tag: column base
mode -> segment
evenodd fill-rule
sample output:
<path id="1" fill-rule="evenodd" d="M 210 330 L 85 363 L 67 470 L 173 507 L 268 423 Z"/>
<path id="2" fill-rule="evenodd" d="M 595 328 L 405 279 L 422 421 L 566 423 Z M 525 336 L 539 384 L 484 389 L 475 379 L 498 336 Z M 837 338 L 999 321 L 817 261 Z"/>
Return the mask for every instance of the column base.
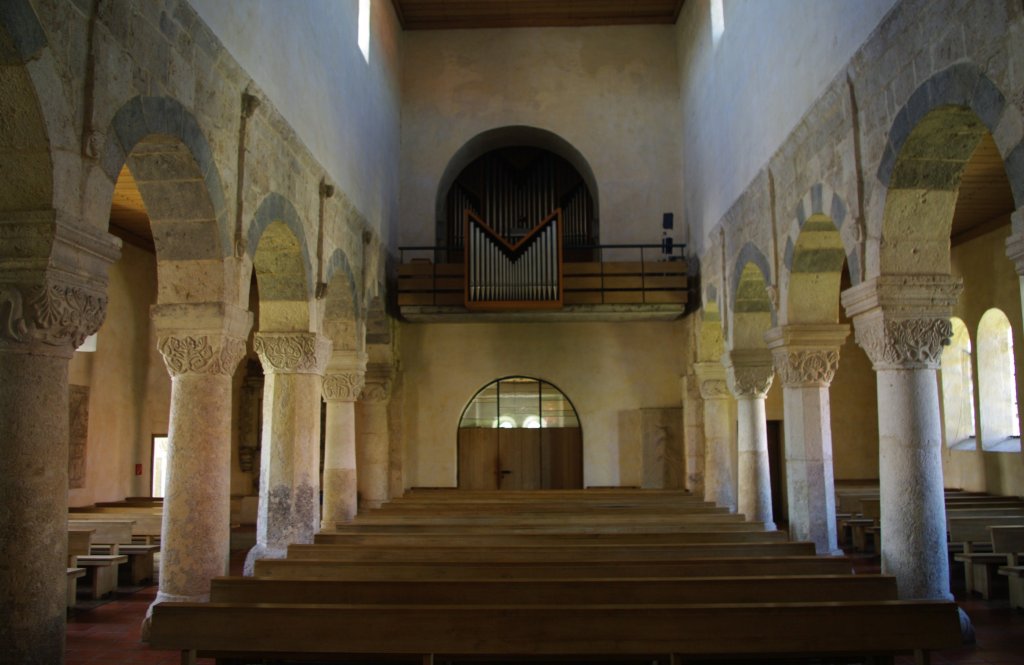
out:
<path id="1" fill-rule="evenodd" d="M 282 559 L 286 558 L 287 552 L 287 548 L 275 547 L 257 543 L 247 554 L 242 573 L 246 576 L 253 576 L 254 572 L 254 567 L 256 559 Z"/>
<path id="2" fill-rule="evenodd" d="M 158 591 L 157 596 L 147 609 L 146 614 L 142 622 L 141 629 L 141 641 L 148 643 L 150 640 L 150 634 L 152 619 L 153 607 L 164 602 L 209 602 L 209 594 L 204 594 L 193 596 L 178 595 L 166 593 L 162 591 Z"/>

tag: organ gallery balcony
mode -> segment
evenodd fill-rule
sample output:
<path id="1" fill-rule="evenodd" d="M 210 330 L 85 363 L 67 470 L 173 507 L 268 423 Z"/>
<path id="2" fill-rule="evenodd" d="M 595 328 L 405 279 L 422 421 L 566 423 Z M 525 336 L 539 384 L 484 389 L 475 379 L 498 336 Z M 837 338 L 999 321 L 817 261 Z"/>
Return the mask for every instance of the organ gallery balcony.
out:
<path id="1" fill-rule="evenodd" d="M 539 224 L 520 233 L 497 233 L 478 217 L 467 211 L 462 247 L 417 246 L 400 248 L 397 291 L 401 316 L 410 321 L 427 321 L 672 320 L 685 313 L 688 293 L 687 265 L 682 255 L 683 247 L 637 244 L 574 245 L 566 250 L 562 241 L 561 215 L 558 209 Z"/>

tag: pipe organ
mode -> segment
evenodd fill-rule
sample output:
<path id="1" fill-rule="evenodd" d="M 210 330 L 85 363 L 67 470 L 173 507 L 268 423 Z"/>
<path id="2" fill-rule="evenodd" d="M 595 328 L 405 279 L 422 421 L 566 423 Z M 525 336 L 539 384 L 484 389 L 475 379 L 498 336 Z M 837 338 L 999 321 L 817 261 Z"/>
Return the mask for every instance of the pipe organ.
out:
<path id="1" fill-rule="evenodd" d="M 557 210 L 531 229 L 514 244 L 509 242 L 471 211 L 466 209 L 464 229 L 466 277 L 465 304 L 468 309 L 558 308 L 562 306 L 562 213 Z"/>
<path id="2" fill-rule="evenodd" d="M 494 150 L 475 161 L 463 170 L 450 189 L 445 202 L 446 212 L 445 229 L 442 243 L 450 250 L 448 260 L 458 260 L 466 243 L 464 212 L 468 210 L 481 219 L 499 236 L 514 244 L 531 232 L 537 220 L 543 219 L 557 209 L 561 210 L 560 230 L 566 250 L 598 244 L 597 226 L 593 197 L 583 179 L 571 164 L 553 153 L 538 148 L 518 147 Z"/>

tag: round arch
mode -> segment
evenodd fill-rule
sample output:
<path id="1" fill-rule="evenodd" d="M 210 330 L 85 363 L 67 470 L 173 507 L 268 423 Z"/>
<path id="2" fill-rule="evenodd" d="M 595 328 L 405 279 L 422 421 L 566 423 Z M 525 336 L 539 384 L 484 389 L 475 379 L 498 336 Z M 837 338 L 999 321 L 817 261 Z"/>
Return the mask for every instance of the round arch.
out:
<path id="1" fill-rule="evenodd" d="M 740 251 L 731 279 L 730 289 L 732 297 L 730 302 L 731 312 L 726 312 L 727 316 L 731 315 L 728 345 L 729 349 L 753 349 L 766 348 L 763 336 L 764 331 L 777 325 L 777 316 L 767 290 L 771 273 L 767 260 L 762 252 L 755 246 L 748 242 Z"/>
<path id="2" fill-rule="evenodd" d="M 259 207 L 249 228 L 248 249 L 258 281 L 260 301 L 259 329 L 263 331 L 309 331 L 311 322 L 309 304 L 313 292 L 311 263 L 300 218 L 291 202 L 279 194 L 272 193 L 265 198 Z"/>
<path id="3" fill-rule="evenodd" d="M 543 379 L 521 376 L 508 376 L 492 381 L 476 392 L 462 412 L 457 431 L 458 487 L 468 489 L 555 489 L 582 488 L 583 476 L 582 431 L 577 410 L 571 400 L 557 387 Z"/>
<path id="4" fill-rule="evenodd" d="M 593 202 L 594 220 L 600 220 L 600 202 L 597 181 L 589 162 L 576 147 L 552 131 L 525 125 L 512 125 L 487 130 L 471 138 L 453 154 L 440 178 L 435 196 L 435 219 L 437 223 L 437 240 L 442 243 L 445 236 L 444 224 L 448 192 L 461 172 L 473 162 L 485 154 L 498 149 L 516 146 L 527 146 L 543 149 L 567 161 L 578 173 L 589 190 Z"/>
<path id="5" fill-rule="evenodd" d="M 332 254 L 325 271 L 326 287 L 322 309 L 323 321 L 323 334 L 332 340 L 334 351 L 362 351 L 365 345 L 365 337 L 361 332 L 362 328 L 361 315 L 363 311 L 353 272 L 347 257 L 342 250 L 338 249 Z"/>

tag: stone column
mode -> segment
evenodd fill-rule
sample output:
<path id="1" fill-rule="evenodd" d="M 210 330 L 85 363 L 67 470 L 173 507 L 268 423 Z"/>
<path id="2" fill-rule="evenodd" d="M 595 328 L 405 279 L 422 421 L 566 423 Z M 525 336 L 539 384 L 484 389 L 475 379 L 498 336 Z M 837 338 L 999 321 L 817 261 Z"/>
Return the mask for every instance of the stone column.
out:
<path id="1" fill-rule="evenodd" d="M 1013 234 L 1006 239 L 1007 256 L 1013 262 L 1018 275 L 1020 296 L 1022 301 L 1022 311 L 1024 311 L 1024 230 Z M 1013 213 L 1012 217 L 1014 224 L 1014 228 L 1024 227 L 1024 207 Z"/>
<path id="2" fill-rule="evenodd" d="M 896 576 L 900 598 L 927 599 L 951 599 L 949 579 L 942 466 L 942 435 L 936 371 L 940 363 L 941 350 L 951 336 L 950 314 L 963 285 L 948 275 L 898 275 L 875 277 L 842 293 L 842 303 L 854 322 L 857 341 L 871 359 L 876 373 L 878 402 L 882 547 L 881 552 L 882 572 Z"/>
<path id="3" fill-rule="evenodd" d="M 774 530 L 765 408 L 765 399 L 773 381 L 772 359 L 770 353 L 765 350 L 739 350 L 728 352 L 722 361 L 726 363 L 728 385 L 737 402 L 737 441 L 738 511 L 746 516 L 748 521 L 763 522 L 768 529 Z"/>
<path id="4" fill-rule="evenodd" d="M 689 491 L 700 496 L 704 496 L 704 436 L 703 409 L 700 397 L 699 381 L 695 375 L 687 374 L 681 380 L 683 411 L 685 488 Z"/>
<path id="5" fill-rule="evenodd" d="M 838 367 L 839 349 L 849 333 L 849 326 L 842 324 L 803 324 L 771 329 L 764 336 L 772 353 L 776 372 L 782 380 L 784 388 L 785 454 L 790 535 L 794 539 L 814 542 L 819 554 L 842 554 L 837 542 L 829 387 Z"/>
<path id="6" fill-rule="evenodd" d="M 100 278 L 117 255 L 117 242 L 105 237 L 75 238 L 57 259 L 49 257 L 58 243 L 62 225 L 53 223 L 52 213 L 22 224 L 8 213 L 0 226 L 0 563 L 0 661 L 7 663 L 63 663 L 66 620 L 67 510 L 69 437 L 68 364 L 76 347 L 99 328 L 106 313 L 105 278 Z M 67 258 L 80 262 L 55 270 L 51 264 Z"/>
<path id="7" fill-rule="evenodd" d="M 166 601 L 205 601 L 209 599 L 210 579 L 227 573 L 230 544 L 230 495 L 232 423 L 232 375 L 246 351 L 246 339 L 251 323 L 252 313 L 229 305 L 210 304 L 206 305 L 157 305 L 152 310 L 159 348 L 171 378 L 168 461 L 161 535 L 161 565 L 158 593 L 153 605 Z M 144 632 L 148 631 L 148 612 Z"/>
<path id="8" fill-rule="evenodd" d="M 322 530 L 331 530 L 339 523 L 350 521 L 356 516 L 358 505 L 355 410 L 354 404 L 363 389 L 366 357 L 362 354 L 335 354 L 324 378 L 322 388 L 327 407 L 325 442 L 324 486 Z"/>
<path id="9" fill-rule="evenodd" d="M 372 365 L 367 369 L 365 385 L 355 407 L 356 419 L 356 466 L 358 470 L 357 481 L 360 510 L 377 508 L 389 500 L 389 456 L 388 403 L 391 386 L 391 370 L 389 366 Z"/>
<path id="10" fill-rule="evenodd" d="M 331 349 L 331 340 L 309 332 L 268 333 L 257 333 L 253 344 L 265 371 L 259 510 L 257 520 L 257 544 L 248 554 L 245 566 L 246 574 L 251 574 L 255 558 L 284 558 L 288 543 L 310 543 L 319 524 L 320 400 L 322 375 Z"/>
<path id="11" fill-rule="evenodd" d="M 701 362 L 694 365 L 700 385 L 700 391 L 704 407 L 704 430 L 705 436 L 704 499 L 726 507 L 733 512 L 737 510 L 736 495 L 736 486 L 733 468 L 734 448 L 733 428 L 735 420 L 731 394 L 727 386 L 725 369 L 720 362 Z"/>

